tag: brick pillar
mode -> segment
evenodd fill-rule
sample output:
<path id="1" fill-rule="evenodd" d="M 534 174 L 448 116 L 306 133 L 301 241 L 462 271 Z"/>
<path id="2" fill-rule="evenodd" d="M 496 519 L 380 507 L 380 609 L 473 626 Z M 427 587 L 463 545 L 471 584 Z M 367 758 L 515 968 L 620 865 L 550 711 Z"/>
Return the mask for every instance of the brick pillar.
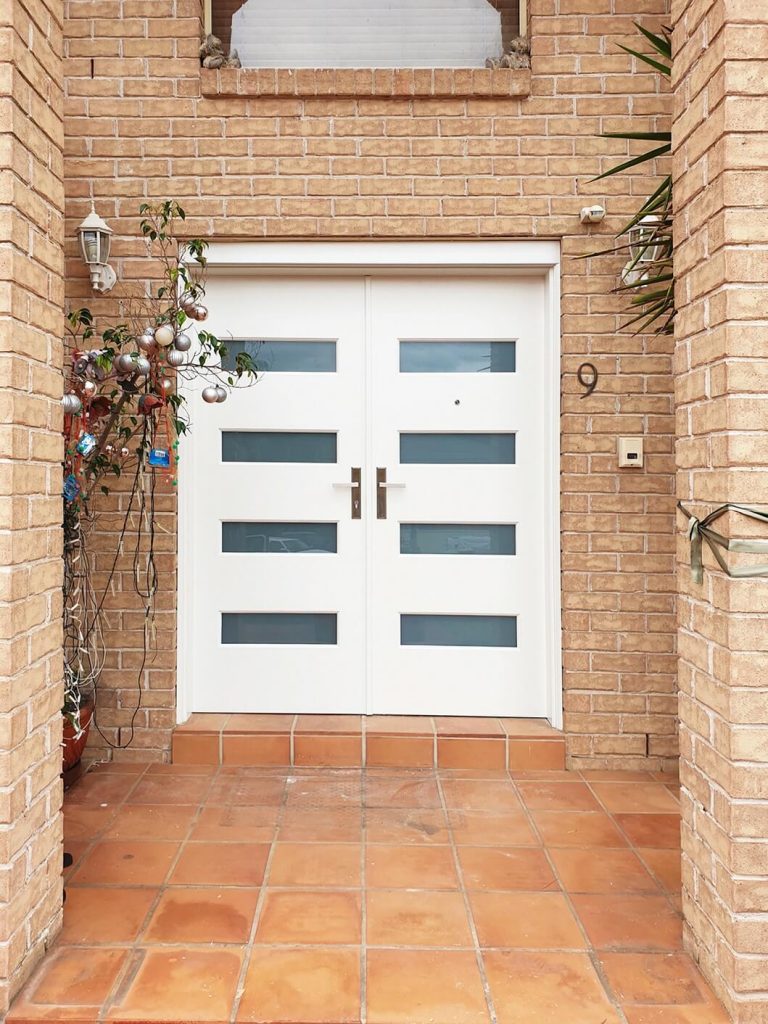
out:
<path id="1" fill-rule="evenodd" d="M 768 508 L 768 325 L 768 89 L 768 7 L 755 0 L 675 0 L 675 121 L 674 125 L 678 319 L 676 365 L 678 493 L 700 515 L 729 500 Z M 768 579 L 732 580 L 708 563 L 702 585 L 692 583 L 682 519 L 678 519 L 680 741 L 683 788 L 683 900 L 687 944 L 738 1024 L 766 1024 L 768 1016 Z M 768 536 L 768 530 L 734 515 L 719 522 L 729 536 Z M 730 560 L 758 562 L 762 556 L 730 556 Z"/>
<path id="2" fill-rule="evenodd" d="M 61 561 L 61 431 L 63 279 L 62 92 L 62 0 L 0 0 L 0 379 L 0 1020 L 14 995 L 58 929 L 61 916 L 61 704 L 62 700 Z"/>

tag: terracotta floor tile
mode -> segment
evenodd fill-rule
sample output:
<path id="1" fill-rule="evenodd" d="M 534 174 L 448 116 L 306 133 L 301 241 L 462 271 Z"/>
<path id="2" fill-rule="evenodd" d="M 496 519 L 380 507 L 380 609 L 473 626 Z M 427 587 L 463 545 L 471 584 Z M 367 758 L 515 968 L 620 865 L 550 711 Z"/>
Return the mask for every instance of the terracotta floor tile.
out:
<path id="1" fill-rule="evenodd" d="M 360 774 L 338 773 L 321 778 L 298 777 L 286 786 L 286 806 L 290 808 L 297 807 L 336 807 L 343 806 L 360 807 L 362 803 L 362 783 Z"/>
<path id="2" fill-rule="evenodd" d="M 197 811 L 195 807 L 188 805 L 170 806 L 158 805 L 124 804 L 119 808 L 113 820 L 104 833 L 104 839 L 165 840 L 182 840 L 186 838 Z"/>
<path id="3" fill-rule="evenodd" d="M 434 725 L 431 717 L 422 716 L 372 715 L 363 719 L 366 735 L 397 736 L 405 735 L 420 736 L 434 736 Z"/>
<path id="4" fill-rule="evenodd" d="M 360 1021 L 360 953 L 356 950 L 328 948 L 300 949 L 276 949 L 256 946 L 253 951 L 246 976 L 244 990 L 237 1017 L 237 1021 L 264 1024 L 279 1021 L 283 1024 L 353 1024 Z"/>
<path id="5" fill-rule="evenodd" d="M 145 762 L 108 761 L 110 762 L 95 762 L 88 769 L 88 774 L 129 774 L 137 776 L 143 774 L 153 766 Z"/>
<path id="6" fill-rule="evenodd" d="M 175 731 L 184 733 L 191 732 L 220 732 L 226 725 L 231 716 L 227 714 L 211 713 L 192 713 L 185 722 L 178 726 Z"/>
<path id="7" fill-rule="evenodd" d="M 233 950 L 212 950 L 176 948 L 151 950 L 147 951 L 137 974 L 124 997 L 107 1015 L 107 1020 L 195 1022 L 229 1021 L 241 965 L 241 952 Z"/>
<path id="8" fill-rule="evenodd" d="M 441 808 L 440 794 L 434 776 L 429 772 L 427 778 L 411 777 L 398 778 L 394 777 L 370 777 L 366 779 L 364 794 L 364 803 L 367 808 L 399 807 L 404 808 Z"/>
<path id="9" fill-rule="evenodd" d="M 489 1024 L 489 1016 L 478 965 L 474 953 L 459 951 L 394 950 L 371 949 L 367 956 L 367 1021 L 371 1024 Z"/>
<path id="10" fill-rule="evenodd" d="M 384 766 L 400 766 L 404 765 L 423 768 L 432 768 L 435 759 L 434 740 L 432 736 L 405 735 L 390 736 L 366 734 L 366 763 L 367 767 Z"/>
<path id="11" fill-rule="evenodd" d="M 503 730 L 499 719 L 495 718 L 453 717 L 434 717 L 436 733 L 440 736 L 465 737 L 482 737 L 503 735 Z"/>
<path id="12" fill-rule="evenodd" d="M 172 747 L 171 754 L 174 765 L 179 766 L 191 764 L 218 765 L 220 758 L 221 742 L 219 733 L 188 732 L 186 733 L 175 731 L 172 737 Z"/>
<path id="13" fill-rule="evenodd" d="M 441 845 L 450 843 L 450 835 L 443 810 L 429 809 L 374 808 L 365 811 L 365 823 L 366 839 L 369 844 L 422 845 Z"/>
<path id="14" fill-rule="evenodd" d="M 526 815 L 522 812 L 511 811 L 503 814 L 493 814 L 488 812 L 453 809 L 448 812 L 448 820 L 456 845 L 503 846 L 531 846 L 540 845 L 529 823 Z"/>
<path id="15" fill-rule="evenodd" d="M 503 736 L 483 738 L 461 737 L 454 737 L 439 735 L 437 741 L 437 763 L 440 768 L 484 768 L 501 770 L 506 768 L 506 738 Z"/>
<path id="16" fill-rule="evenodd" d="M 256 936 L 258 943 L 317 944 L 359 944 L 361 937 L 361 902 L 359 893 L 316 891 L 268 891 L 264 902 Z"/>
<path id="17" fill-rule="evenodd" d="M 457 889 L 459 884 L 452 852 L 448 846 L 388 845 L 368 845 L 366 852 L 366 884 L 368 888 Z"/>
<path id="18" fill-rule="evenodd" d="M 574 894 L 571 899 L 591 942 L 597 949 L 625 950 L 630 951 L 647 950 L 677 951 L 681 946 L 681 921 L 679 915 L 674 912 L 665 897 L 653 895 L 585 895 Z"/>
<path id="19" fill-rule="evenodd" d="M 496 951 L 483 953 L 484 963 L 499 1024 L 620 1024 L 618 1014 L 609 1001 L 588 956 L 581 953 L 542 953 L 511 951 Z"/>
<path id="20" fill-rule="evenodd" d="M 346 887 L 359 887 L 361 883 L 361 844 L 300 844 L 280 842 L 274 846 L 268 882 L 269 886 Z"/>
<path id="21" fill-rule="evenodd" d="M 166 776 L 159 775 L 145 775 L 136 785 L 126 800 L 131 804 L 198 805 L 206 798 L 210 789 L 210 778 L 206 776 L 177 776 L 171 784 Z"/>
<path id="22" fill-rule="evenodd" d="M 562 737 L 562 732 L 552 727 L 546 719 L 528 719 L 500 718 L 500 723 L 505 733 L 509 736 L 516 738 L 532 737 L 553 738 Z"/>
<path id="23" fill-rule="evenodd" d="M 624 784 L 635 782 L 649 782 L 654 780 L 651 772 L 644 771 L 602 770 L 583 770 L 580 773 L 584 780 L 588 782 L 618 782 Z"/>
<path id="24" fill-rule="evenodd" d="M 700 974 L 686 954 L 648 954 L 614 953 L 601 955 L 600 959 L 608 981 L 615 995 L 621 1002 L 651 1004 L 692 1004 L 706 1002 L 706 993 L 702 990 Z"/>
<path id="25" fill-rule="evenodd" d="M 362 827 L 362 810 L 358 807 L 344 807 L 317 809 L 306 809 L 302 807 L 285 808 L 278 830 L 278 839 L 282 841 L 303 842 L 338 842 L 342 843 L 359 841 Z"/>
<path id="26" fill-rule="evenodd" d="M 98 843 L 85 858 L 72 879 L 78 884 L 159 885 L 164 881 L 173 860 L 180 848 L 177 842 L 150 842 L 112 841 Z"/>
<path id="27" fill-rule="evenodd" d="M 296 716 L 292 714 L 230 714 L 224 731 L 228 734 L 273 734 L 290 733 Z"/>
<path id="28" fill-rule="evenodd" d="M 180 764 L 155 762 L 146 767 L 146 777 L 161 775 L 172 781 L 175 777 L 190 776 L 196 776 L 212 778 L 220 770 L 218 766 L 194 764 Z"/>
<path id="29" fill-rule="evenodd" d="M 122 803 L 134 787 L 142 782 L 143 778 L 134 774 L 122 773 L 109 773 L 89 772 L 68 792 L 67 799 L 68 806 L 72 807 L 83 804 L 110 805 Z"/>
<path id="30" fill-rule="evenodd" d="M 315 767 L 329 767 L 362 766 L 362 735 L 358 733 L 353 735 L 326 733 L 318 735 L 301 733 L 294 733 L 294 762 L 296 766 Z"/>
<path id="31" fill-rule="evenodd" d="M 221 805 L 231 805 L 236 807 L 251 806 L 260 806 L 279 807 L 284 801 L 286 785 L 285 776 L 269 776 L 254 774 L 246 769 L 242 769 L 231 775 L 220 774 L 213 784 L 206 800 L 206 806 Z"/>
<path id="32" fill-rule="evenodd" d="M 546 769 L 561 770 L 565 768 L 565 744 L 563 739 L 515 739 L 511 737 L 508 740 L 508 766 L 510 770 L 533 769 Z"/>
<path id="33" fill-rule="evenodd" d="M 187 944 L 198 943 L 218 943 L 243 944 L 248 941 L 260 890 L 241 887 L 235 888 L 171 888 L 164 891 L 142 938 L 142 944 L 159 943 Z"/>
<path id="34" fill-rule="evenodd" d="M 564 896 L 558 893 L 538 893 L 504 892 L 483 893 L 471 891 L 469 896 L 480 945 L 486 947 L 541 949 L 581 949 L 587 946 L 576 920 Z"/>
<path id="35" fill-rule="evenodd" d="M 648 847 L 678 849 L 680 845 L 680 814 L 625 814 L 615 814 L 616 820 L 628 837 L 630 842 L 639 847 Z"/>
<path id="36" fill-rule="evenodd" d="M 552 848 L 550 854 L 565 891 L 576 893 L 627 893 L 658 892 L 658 886 L 633 851 L 626 849 L 601 849 L 597 857 L 594 849 L 562 848 Z"/>
<path id="37" fill-rule="evenodd" d="M 227 843 L 190 843 L 185 846 L 169 880 L 171 885 L 219 885 L 258 886 L 262 883 L 269 847 L 265 844 Z"/>
<path id="38" fill-rule="evenodd" d="M 79 866 L 85 854 L 90 846 L 90 842 L 73 840 L 69 839 L 64 841 L 64 846 L 65 852 L 71 856 L 73 861 L 69 868 L 63 869 L 63 877 L 66 881 L 72 876 Z"/>
<path id="39" fill-rule="evenodd" d="M 559 887 L 545 854 L 539 849 L 460 847 L 459 854 L 465 885 L 468 889 L 491 890 L 558 891 Z"/>
<path id="40" fill-rule="evenodd" d="M 127 957 L 127 951 L 118 949 L 62 946 L 51 951 L 44 962 L 43 969 L 37 971 L 24 995 L 34 1004 L 51 1004 L 55 1006 L 86 1006 L 101 1005 L 108 995 Z"/>
<path id="41" fill-rule="evenodd" d="M 64 945 L 113 944 L 132 943 L 138 936 L 160 889 L 152 888 L 113 888 L 68 886 L 64 912 L 63 925 L 59 941 Z"/>
<path id="42" fill-rule="evenodd" d="M 291 762 L 291 743 L 289 734 L 262 734 L 252 733 L 231 735 L 225 732 L 222 737 L 222 764 L 226 766 L 289 766 Z"/>
<path id="43" fill-rule="evenodd" d="M 362 716 L 356 715 L 325 715 L 301 714 L 297 716 L 294 728 L 294 734 L 311 734 L 315 735 L 336 734 L 354 735 L 362 733 Z"/>
<path id="44" fill-rule="evenodd" d="M 204 807 L 198 817 L 190 835 L 191 841 L 264 843 L 272 841 L 275 833 L 279 811 L 278 807 L 214 805 Z"/>
<path id="45" fill-rule="evenodd" d="M 666 890 L 673 893 L 679 893 L 681 888 L 681 856 L 678 849 L 659 849 L 637 848 L 636 852 Z"/>
<path id="46" fill-rule="evenodd" d="M 637 1006 L 628 1005 L 623 1008 L 629 1024 L 730 1024 L 730 1017 L 718 1003 L 711 1004 L 697 1004 L 690 1006 Z"/>
<path id="47" fill-rule="evenodd" d="M 593 791 L 609 812 L 646 813 L 679 813 L 678 802 L 666 786 L 660 783 L 635 784 L 607 783 L 609 782 L 592 784 Z"/>
<path id="48" fill-rule="evenodd" d="M 524 803 L 531 809 L 544 810 L 601 811 L 600 805 L 586 784 L 579 781 L 564 782 L 534 781 L 521 781 L 517 785 Z"/>
<path id="49" fill-rule="evenodd" d="M 583 847 L 614 848 L 626 847 L 627 843 L 608 815 L 601 813 L 557 811 L 533 811 L 532 815 L 545 843 L 553 847 Z"/>
<path id="50" fill-rule="evenodd" d="M 473 948 L 473 942 L 463 896 L 457 892 L 430 892 L 422 890 L 379 890 L 368 892 L 366 899 L 366 940 L 369 946 L 424 946 Z"/>
<path id="51" fill-rule="evenodd" d="M 69 801 L 69 795 L 67 795 L 64 809 L 63 822 L 64 841 L 71 839 L 83 841 L 90 841 L 102 833 L 114 819 L 119 806 L 112 806 L 103 807 L 84 804 L 72 805 Z"/>
<path id="52" fill-rule="evenodd" d="M 447 807 L 474 810 L 483 810 L 500 813 L 512 810 L 517 811 L 521 809 L 521 804 L 514 785 L 511 781 L 503 782 L 450 779 L 442 782 L 443 793 Z"/>

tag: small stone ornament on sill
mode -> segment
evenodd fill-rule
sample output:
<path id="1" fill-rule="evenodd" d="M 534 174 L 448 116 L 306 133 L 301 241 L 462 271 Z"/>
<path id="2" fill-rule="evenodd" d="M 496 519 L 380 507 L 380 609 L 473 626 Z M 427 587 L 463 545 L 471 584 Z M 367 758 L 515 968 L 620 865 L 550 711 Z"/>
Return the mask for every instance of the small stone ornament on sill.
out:
<path id="1" fill-rule="evenodd" d="M 200 58 L 202 67 L 209 69 L 216 69 L 224 67 L 241 68 L 241 63 L 236 49 L 232 49 L 227 56 L 221 39 L 212 34 L 208 34 L 200 48 Z"/>
<path id="2" fill-rule="evenodd" d="M 499 69 L 504 68 L 516 70 L 521 69 L 527 69 L 531 68 L 530 43 L 528 37 L 519 35 L 512 38 L 507 51 L 501 58 L 487 58 L 486 67 L 490 69 Z"/>

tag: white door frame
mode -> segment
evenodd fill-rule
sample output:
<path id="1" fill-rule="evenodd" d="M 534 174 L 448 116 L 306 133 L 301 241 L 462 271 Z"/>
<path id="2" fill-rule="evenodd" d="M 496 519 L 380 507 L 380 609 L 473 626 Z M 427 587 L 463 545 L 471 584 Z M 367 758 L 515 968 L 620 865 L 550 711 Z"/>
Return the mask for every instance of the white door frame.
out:
<path id="1" fill-rule="evenodd" d="M 436 270 L 448 273 L 470 271 L 474 274 L 500 274 L 540 270 L 547 281 L 548 306 L 546 335 L 548 342 L 544 363 L 549 380 L 546 436 L 541 440 L 547 486 L 546 531 L 546 608 L 550 638 L 546 659 L 548 675 L 548 718 L 554 727 L 563 728 L 560 546 L 560 243 L 549 241 L 303 242 L 212 242 L 207 254 L 210 277 L 219 272 L 268 275 L 283 272 L 317 274 L 342 272 L 361 275 Z M 179 467 L 177 609 L 177 723 L 185 721 L 191 710 L 194 631 L 191 602 L 187 597 L 198 582 L 195 578 L 190 511 L 196 488 L 191 458 L 185 458 L 184 449 L 194 442 L 194 430 L 204 428 L 204 410 L 192 422 L 190 437 L 184 439 Z"/>

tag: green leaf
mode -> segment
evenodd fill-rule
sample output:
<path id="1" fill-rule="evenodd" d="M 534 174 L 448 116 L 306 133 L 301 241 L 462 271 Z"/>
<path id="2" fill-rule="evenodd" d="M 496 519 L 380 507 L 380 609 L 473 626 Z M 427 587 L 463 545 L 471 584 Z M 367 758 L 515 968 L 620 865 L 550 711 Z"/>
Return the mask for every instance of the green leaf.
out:
<path id="1" fill-rule="evenodd" d="M 591 179 L 592 182 L 617 174 L 623 171 L 666 154 L 670 152 L 670 147 L 666 145 L 652 150 L 646 153 L 631 159 L 610 169 Z"/>
<path id="2" fill-rule="evenodd" d="M 621 44 L 618 44 L 620 48 L 629 54 L 639 59 L 656 70 L 668 77 L 671 76 L 671 68 L 665 65 L 648 55 L 625 46 Z"/>

